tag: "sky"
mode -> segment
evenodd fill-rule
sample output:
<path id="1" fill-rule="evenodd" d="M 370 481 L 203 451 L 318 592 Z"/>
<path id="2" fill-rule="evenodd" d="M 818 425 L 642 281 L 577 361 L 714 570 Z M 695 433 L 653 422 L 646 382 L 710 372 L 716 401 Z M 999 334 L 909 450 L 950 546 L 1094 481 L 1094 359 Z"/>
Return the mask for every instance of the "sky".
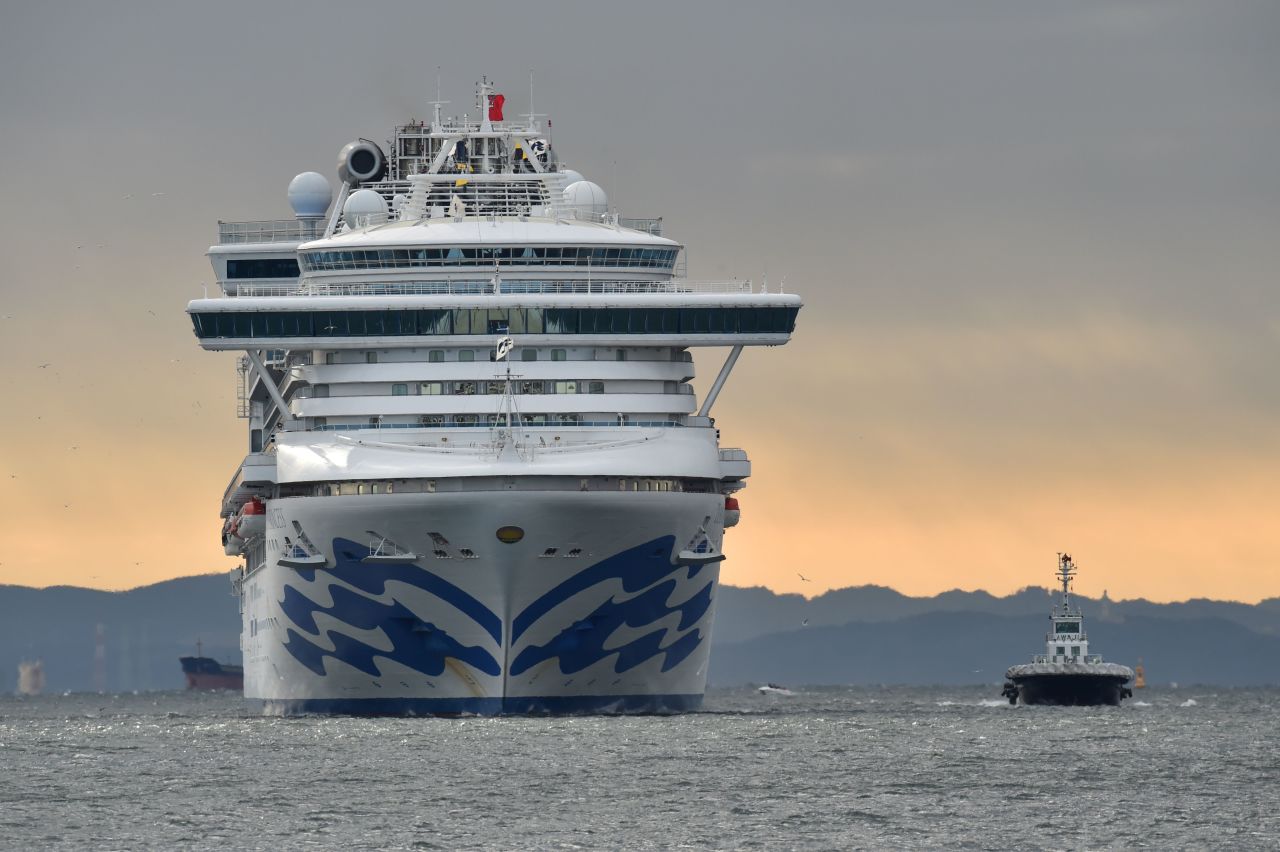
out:
<path id="1" fill-rule="evenodd" d="M 252 2 L 4 3 L 0 42 L 4 196 L 0 210 L 0 583 L 122 588 L 235 566 L 219 547 L 218 499 L 246 448 L 245 424 L 234 417 L 235 355 L 200 351 L 183 309 L 215 280 L 204 255 L 221 220 L 287 218 L 286 185 L 301 170 L 334 175 L 338 148 L 358 136 L 384 140 L 394 124 L 428 116 L 438 74 L 450 109 L 467 110 L 481 74 L 497 82 L 512 115 L 527 110 L 531 72 L 537 111 L 550 114 L 558 154 L 604 188 L 623 216 L 664 216 L 665 233 L 686 245 L 691 279 L 763 279 L 806 300 L 791 344 L 746 351 L 714 410 L 724 445 L 746 447 L 754 461 L 740 525 L 727 534 L 723 581 L 808 594 L 876 583 L 921 596 L 957 587 L 1002 593 L 1051 582 L 1057 550 L 1074 553 L 1083 594 L 1168 601 L 1202 596 L 1251 602 L 1280 595 L 1276 534 L 1280 512 L 1280 168 L 1280 5 L 1263 2 L 703 2 L 483 4 Z M 700 390 L 713 379 L 723 352 L 698 350 Z"/>

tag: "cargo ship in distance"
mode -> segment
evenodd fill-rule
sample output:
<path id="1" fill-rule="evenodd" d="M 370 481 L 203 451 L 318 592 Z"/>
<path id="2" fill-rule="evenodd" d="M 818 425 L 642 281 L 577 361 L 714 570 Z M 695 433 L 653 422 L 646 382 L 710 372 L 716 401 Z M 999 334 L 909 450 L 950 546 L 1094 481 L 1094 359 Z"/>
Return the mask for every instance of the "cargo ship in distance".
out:
<path id="1" fill-rule="evenodd" d="M 243 667 L 239 665 L 221 663 L 202 654 L 202 643 L 197 641 L 197 656 L 186 656 L 178 658 L 185 676 L 187 690 L 228 690 L 241 691 L 243 687 Z"/>
<path id="2" fill-rule="evenodd" d="M 723 447 L 711 411 L 744 349 L 786 344 L 801 306 L 801 298 L 741 281 L 695 282 L 684 276 L 683 245 L 663 235 L 662 219 L 627 219 L 611 208 L 603 188 L 565 166 L 551 145 L 550 121 L 504 119 L 504 96 L 479 83 L 473 114 L 446 120 L 437 99 L 432 120 L 397 126 L 387 151 L 362 138 L 339 154 L 337 199 L 322 174 L 303 172 L 288 187 L 296 220 L 219 223 L 219 242 L 208 251 L 222 294 L 187 306 L 200 346 L 238 353 L 240 413 L 247 421 L 248 452 L 222 496 L 223 545 L 243 562 L 231 575 L 241 606 L 246 699 L 270 713 L 405 714 L 615 712 L 668 713 L 697 709 L 704 695 L 724 533 L 740 519 L 737 498 L 752 468 L 744 450 Z M 728 352 L 704 399 L 695 398 L 693 350 L 715 346 Z"/>
<path id="3" fill-rule="evenodd" d="M 1101 656 L 1088 654 L 1088 634 L 1084 631 L 1082 610 L 1069 599 L 1070 583 L 1077 571 L 1070 554 L 1059 554 L 1058 577 L 1062 584 L 1062 599 L 1051 611 L 1051 630 L 1046 636 L 1046 654 L 1034 656 L 1031 663 L 1011 666 L 1007 671 L 1003 694 L 1013 704 L 1084 705 L 1119 705 L 1122 699 L 1133 695 L 1127 684 L 1134 672 L 1127 666 L 1103 662 Z"/>

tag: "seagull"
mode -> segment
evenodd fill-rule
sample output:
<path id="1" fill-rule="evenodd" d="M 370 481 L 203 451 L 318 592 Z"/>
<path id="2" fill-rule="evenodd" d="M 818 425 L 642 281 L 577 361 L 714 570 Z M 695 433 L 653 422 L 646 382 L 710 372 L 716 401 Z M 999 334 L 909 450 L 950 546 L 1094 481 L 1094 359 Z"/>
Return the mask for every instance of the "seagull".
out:
<path id="1" fill-rule="evenodd" d="M 809 622 L 809 618 L 805 618 L 802 622 L 802 627 L 804 626 L 808 626 Z"/>
<path id="2" fill-rule="evenodd" d="M 336 330 L 336 325 L 329 325 L 322 328 L 326 331 L 331 331 Z"/>
<path id="3" fill-rule="evenodd" d="M 151 310 L 149 310 L 146 312 L 154 317 L 155 316 L 156 316 L 155 312 Z"/>
<path id="4" fill-rule="evenodd" d="M 73 445 L 68 448 L 71 450 L 78 450 L 78 445 Z"/>
<path id="5" fill-rule="evenodd" d="M 37 368 L 41 369 L 45 369 L 52 365 L 50 364 L 52 363 L 46 363 L 38 365 L 37 364 Z"/>
<path id="6" fill-rule="evenodd" d="M 807 582 L 811 582 L 808 578 L 797 572 L 797 575 L 802 581 Z"/>

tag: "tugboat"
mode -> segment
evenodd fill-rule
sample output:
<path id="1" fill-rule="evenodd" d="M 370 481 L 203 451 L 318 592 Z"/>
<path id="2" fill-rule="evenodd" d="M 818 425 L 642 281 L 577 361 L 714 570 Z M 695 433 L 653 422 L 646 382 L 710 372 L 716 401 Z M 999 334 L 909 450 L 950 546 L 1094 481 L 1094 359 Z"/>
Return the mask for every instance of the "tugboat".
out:
<path id="1" fill-rule="evenodd" d="M 1011 703 L 1090 706 L 1097 705 L 1119 705 L 1122 699 L 1133 695 L 1126 685 L 1135 673 L 1127 666 L 1103 662 L 1101 656 L 1089 654 L 1082 613 L 1069 599 L 1070 583 L 1077 570 L 1069 554 L 1059 553 L 1058 577 L 1062 584 L 1062 604 L 1051 609 L 1051 630 L 1046 636 L 1046 655 L 1034 655 L 1032 663 L 1011 666 L 1007 671 L 1003 694 Z"/>

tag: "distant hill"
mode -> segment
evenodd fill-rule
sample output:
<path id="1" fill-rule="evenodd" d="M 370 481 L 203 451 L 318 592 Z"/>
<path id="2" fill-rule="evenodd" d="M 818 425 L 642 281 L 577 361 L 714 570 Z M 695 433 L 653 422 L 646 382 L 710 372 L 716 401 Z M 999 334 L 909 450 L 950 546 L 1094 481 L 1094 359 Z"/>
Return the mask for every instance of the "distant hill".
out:
<path id="1" fill-rule="evenodd" d="M 1032 588 L 1001 598 L 982 592 L 951 591 L 932 597 L 908 597 L 885 587 L 865 586 L 835 590 L 812 599 L 755 588 L 723 586 L 716 602 L 711 679 L 721 685 L 749 682 L 953 684 L 995 682 L 1007 667 L 1041 651 L 1050 600 L 1048 590 Z M 205 654 L 226 662 L 239 662 L 239 612 L 225 574 L 210 574 L 176 579 L 124 592 L 107 592 L 71 587 L 33 588 L 0 585 L 0 692 L 12 691 L 21 659 L 43 658 L 49 691 L 93 689 L 96 625 L 104 625 L 107 688 L 112 691 L 176 689 L 184 685 L 177 657 L 194 653 L 196 640 L 202 640 Z M 1108 659 L 1132 665 L 1142 656 L 1152 683 L 1280 684 L 1280 598 L 1253 605 L 1204 600 L 1172 604 L 1082 599 L 1093 647 Z"/>
<path id="2" fill-rule="evenodd" d="M 938 612 L 967 612 L 1006 616 L 1035 615 L 1047 618 L 1052 590 L 1030 586 L 1002 599 L 982 591 L 968 592 L 953 590 L 931 597 L 910 597 L 882 586 L 862 586 L 833 590 L 809 600 L 798 594 L 779 595 L 760 587 L 743 588 L 724 586 L 717 600 L 716 643 L 743 641 L 775 632 L 796 629 L 807 619 L 809 627 L 840 625 L 855 621 L 872 623 L 894 621 L 912 616 Z M 1121 623 L 1133 617 L 1160 619 L 1225 619 L 1257 632 L 1280 637 L 1280 599 L 1268 599 L 1256 605 L 1198 599 L 1179 603 L 1159 604 L 1141 600 L 1119 601 L 1073 596 L 1082 605 L 1091 630 L 1101 621 Z"/>
<path id="3" fill-rule="evenodd" d="M 197 640 L 202 640 L 204 653 L 219 660 L 239 662 L 239 609 L 225 573 L 180 578 L 123 592 L 108 592 L 67 586 L 38 589 L 8 585 L 0 586 L 0 693 L 14 690 L 18 663 L 24 659 L 43 658 L 49 692 L 92 690 L 97 624 L 103 624 L 106 652 L 106 679 L 108 691 L 179 689 L 185 685 L 177 657 L 194 654 Z"/>
<path id="4" fill-rule="evenodd" d="M 1031 654 L 1042 653 L 1047 617 L 994 615 L 974 612 L 934 612 L 887 622 L 857 621 L 838 626 L 812 627 L 775 633 L 740 642 L 718 643 L 712 655 L 710 678 L 717 685 L 772 682 L 795 684 L 924 684 L 950 685 L 999 682 L 1009 665 L 1030 661 Z M 1280 684 L 1280 637 L 1257 633 L 1226 619 L 1134 616 L 1121 623 L 1086 621 L 1091 651 L 1101 652 L 1106 660 L 1132 666 L 1142 657 L 1149 683 L 1244 685 Z"/>

